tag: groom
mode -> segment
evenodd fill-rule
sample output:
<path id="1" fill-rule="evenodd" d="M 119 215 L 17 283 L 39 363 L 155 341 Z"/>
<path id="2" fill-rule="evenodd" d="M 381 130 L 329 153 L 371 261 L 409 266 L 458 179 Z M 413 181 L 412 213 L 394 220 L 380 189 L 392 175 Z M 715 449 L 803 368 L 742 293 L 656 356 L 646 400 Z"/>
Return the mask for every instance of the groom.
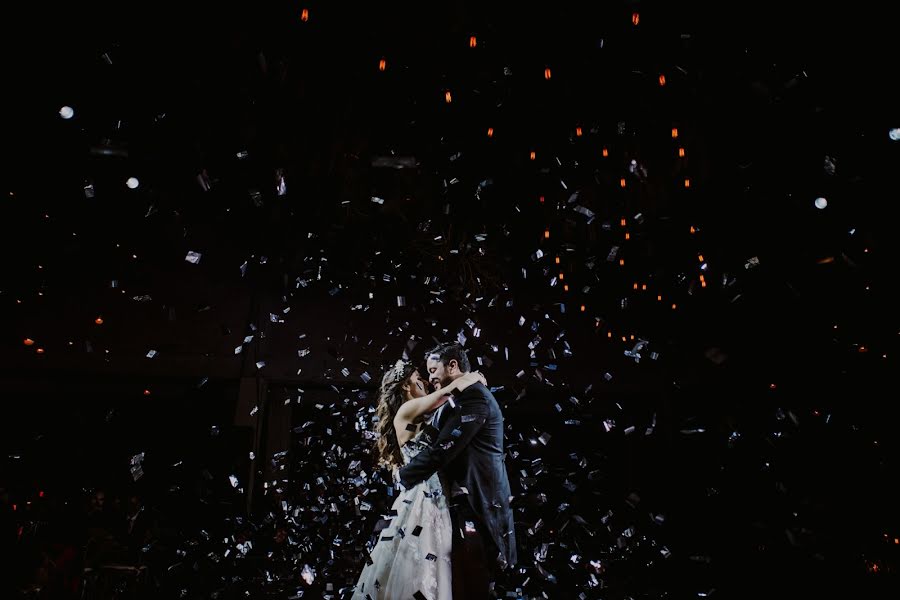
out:
<path id="1" fill-rule="evenodd" d="M 429 477 L 437 471 L 441 471 L 450 508 L 454 531 L 452 561 L 454 598 L 488 598 L 491 579 L 495 571 L 514 565 L 517 559 L 513 517 L 510 507 L 510 488 L 504 461 L 503 417 L 496 399 L 482 383 L 474 383 L 443 405 L 435 417 L 435 426 L 441 431 L 434 445 L 421 451 L 399 473 L 401 484 L 408 489 Z M 440 344 L 425 355 L 430 379 L 443 387 L 470 371 L 470 365 L 464 349 L 457 343 Z"/>

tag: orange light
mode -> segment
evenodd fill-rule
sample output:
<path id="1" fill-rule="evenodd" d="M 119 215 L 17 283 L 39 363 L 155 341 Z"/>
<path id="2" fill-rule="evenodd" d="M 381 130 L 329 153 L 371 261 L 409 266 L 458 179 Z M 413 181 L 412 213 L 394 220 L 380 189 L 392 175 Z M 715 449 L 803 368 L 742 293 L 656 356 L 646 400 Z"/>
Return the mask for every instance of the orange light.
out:
<path id="1" fill-rule="evenodd" d="M 449 90 L 445 92 L 445 100 L 447 104 L 451 103 L 452 99 L 451 93 Z"/>
<path id="2" fill-rule="evenodd" d="M 690 232 L 691 234 L 695 234 L 697 230 L 696 230 L 694 226 L 691 226 L 690 228 Z"/>
<path id="3" fill-rule="evenodd" d="M 685 156 L 685 149 L 682 147 L 678 149 L 678 155 L 680 158 L 684 158 Z"/>
<path id="4" fill-rule="evenodd" d="M 386 68 L 386 59 L 382 58 L 379 62 L 379 71 L 383 72 Z"/>
<path id="5" fill-rule="evenodd" d="M 638 289 L 638 284 L 636 281 L 633 285 L 633 289 L 636 290 Z"/>
<path id="6" fill-rule="evenodd" d="M 666 79 L 664 74 L 660 74 L 659 77 L 659 85 L 661 86 L 665 86 L 666 82 Z"/>
<path id="7" fill-rule="evenodd" d="M 544 76 L 546 80 L 550 80 L 551 78 L 551 69 L 548 67 L 546 67 L 544 72 Z"/>
<path id="8" fill-rule="evenodd" d="M 638 12 L 634 12 L 632 15 L 632 22 L 634 26 L 638 25 L 640 21 L 640 16 Z"/>
<path id="9" fill-rule="evenodd" d="M 37 354 L 44 354 L 44 352 L 45 352 L 43 348 L 37 348 L 36 350 Z"/>
<path id="10" fill-rule="evenodd" d="M 33 340 L 30 338 L 25 338 L 23 342 L 25 346 L 31 346 L 34 344 L 34 340 Z"/>
<path id="11" fill-rule="evenodd" d="M 660 295 L 658 295 L 657 298 L 658 301 L 662 301 L 662 296 Z"/>
<path id="12" fill-rule="evenodd" d="M 569 287 L 568 284 L 565 284 L 564 287 L 564 292 L 568 292 L 569 291 Z"/>
<path id="13" fill-rule="evenodd" d="M 621 338 L 623 342 L 626 342 L 627 340 L 626 336 L 622 336 L 622 338 Z"/>
<path id="14" fill-rule="evenodd" d="M 624 266 L 624 259 L 620 259 L 619 261 L 619 265 L 622 266 Z"/>
<path id="15" fill-rule="evenodd" d="M 691 184 L 689 178 L 685 178 L 684 182 L 684 186 L 685 188 L 689 188 Z"/>
<path id="16" fill-rule="evenodd" d="M 621 188 L 625 188 L 626 186 L 626 182 L 625 178 L 620 178 L 620 186 Z"/>
<path id="17" fill-rule="evenodd" d="M 671 133 L 672 138 L 675 139 L 678 137 L 678 129 L 676 128 L 672 128 Z"/>
<path id="18" fill-rule="evenodd" d="M 612 333 L 613 332 L 609 331 L 608 330 L 607 337 L 611 339 L 612 337 Z"/>
<path id="19" fill-rule="evenodd" d="M 555 258 L 555 264 L 560 264 L 560 258 L 561 257 L 557 256 Z"/>
<path id="20" fill-rule="evenodd" d="M 536 153 L 535 151 L 531 151 L 530 154 L 530 160 L 535 160 L 536 158 Z"/>
<path id="21" fill-rule="evenodd" d="M 865 346 L 860 346 L 858 351 L 861 353 L 865 353 L 869 351 L 868 350 Z"/>
<path id="22" fill-rule="evenodd" d="M 620 222 L 621 226 L 624 227 L 626 226 L 626 219 L 624 218 L 622 218 Z"/>
<path id="23" fill-rule="evenodd" d="M 582 304 L 580 307 L 580 311 L 583 312 L 585 312 L 586 308 L 585 305 Z"/>
<path id="24" fill-rule="evenodd" d="M 630 233 L 626 232 L 625 235 L 625 241 L 630 240 Z"/>
<path id="25" fill-rule="evenodd" d="M 642 284 L 642 291 L 646 291 L 647 287 L 647 285 L 646 284 Z"/>
<path id="26" fill-rule="evenodd" d="M 549 239 L 550 235 L 550 232 L 548 228 L 544 233 L 544 237 L 545 239 Z"/>
<path id="27" fill-rule="evenodd" d="M 602 156 L 605 157 L 603 158 L 608 157 L 608 150 L 607 148 L 603 148 L 602 151 Z"/>
<path id="28" fill-rule="evenodd" d="M 900 545 L 900 538 L 894 538 L 894 544 L 896 545 Z"/>
<path id="29" fill-rule="evenodd" d="M 576 135 L 577 137 L 581 137 L 582 135 L 582 128 L 580 127 L 576 127 Z"/>
<path id="30" fill-rule="evenodd" d="M 94 323 L 98 325 L 102 325 L 104 322 L 104 321 L 101 316 L 100 318 L 99 316 L 95 319 Z"/>
<path id="31" fill-rule="evenodd" d="M 469 43 L 469 47 L 474 49 L 477 45 L 477 43 L 476 36 L 472 35 L 474 36 L 470 36 Z"/>
<path id="32" fill-rule="evenodd" d="M 671 306 L 672 310 L 675 310 L 676 309 L 676 305 L 674 302 Z"/>
<path id="33" fill-rule="evenodd" d="M 707 287 L 707 283 L 704 278 L 702 274 L 700 277 L 701 287 L 703 288 Z"/>
<path id="34" fill-rule="evenodd" d="M 561 271 L 559 275 L 559 279 L 560 281 L 564 280 L 564 273 L 562 272 Z"/>
<path id="35" fill-rule="evenodd" d="M 633 341 L 635 337 L 634 334 L 631 334 L 630 336 L 630 340 Z"/>
<path id="36" fill-rule="evenodd" d="M 491 127 L 489 127 L 487 131 L 487 135 L 489 138 L 493 137 L 494 131 L 495 130 Z"/>
<path id="37" fill-rule="evenodd" d="M 309 14 L 308 9 L 304 8 L 301 13 L 301 21 L 304 22 L 308 22 L 309 16 Z"/>
<path id="38" fill-rule="evenodd" d="M 699 262 L 704 262 L 704 258 L 702 254 L 699 254 L 698 257 Z"/>
<path id="39" fill-rule="evenodd" d="M 145 389 L 143 392 L 144 397 L 145 396 L 147 396 L 151 395 L 151 393 L 149 389 Z"/>

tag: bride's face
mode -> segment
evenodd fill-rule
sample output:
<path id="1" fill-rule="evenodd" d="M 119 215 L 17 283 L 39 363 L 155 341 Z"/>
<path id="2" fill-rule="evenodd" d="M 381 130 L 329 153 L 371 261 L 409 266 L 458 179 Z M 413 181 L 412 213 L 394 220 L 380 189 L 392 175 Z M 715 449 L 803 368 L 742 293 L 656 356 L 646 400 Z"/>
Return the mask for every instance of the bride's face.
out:
<path id="1" fill-rule="evenodd" d="M 425 381 L 421 379 L 421 378 L 417 369 L 411 375 L 407 382 L 406 386 L 411 398 L 418 398 L 427 395 L 427 391 L 425 387 Z"/>

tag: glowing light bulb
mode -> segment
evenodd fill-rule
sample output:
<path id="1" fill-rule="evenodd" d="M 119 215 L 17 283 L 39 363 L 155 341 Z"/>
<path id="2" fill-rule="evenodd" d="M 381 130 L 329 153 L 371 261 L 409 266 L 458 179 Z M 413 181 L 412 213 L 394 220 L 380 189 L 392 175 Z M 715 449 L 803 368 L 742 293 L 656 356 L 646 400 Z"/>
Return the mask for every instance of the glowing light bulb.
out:
<path id="1" fill-rule="evenodd" d="M 63 106 L 59 111 L 60 117 L 66 120 L 71 119 L 74 115 L 74 109 L 69 106 Z"/>

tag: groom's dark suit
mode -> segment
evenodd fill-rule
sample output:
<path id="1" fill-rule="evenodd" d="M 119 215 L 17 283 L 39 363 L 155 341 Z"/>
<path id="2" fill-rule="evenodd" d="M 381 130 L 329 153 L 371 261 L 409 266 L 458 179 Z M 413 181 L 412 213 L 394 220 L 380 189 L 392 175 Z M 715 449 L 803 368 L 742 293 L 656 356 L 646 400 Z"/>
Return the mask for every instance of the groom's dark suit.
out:
<path id="1" fill-rule="evenodd" d="M 440 415 L 440 432 L 434 445 L 421 451 L 399 473 L 402 484 L 408 489 L 439 471 L 443 471 L 444 479 L 452 488 L 455 484 L 466 490 L 467 512 L 474 515 L 495 546 L 498 556 L 487 556 L 488 560 L 496 560 L 501 567 L 512 566 L 517 560 L 513 516 L 510 507 L 510 488 L 504 461 L 503 416 L 496 399 L 482 383 L 474 383 L 454 397 L 454 406 L 445 404 Z M 444 494 L 452 495 L 449 488 Z"/>

